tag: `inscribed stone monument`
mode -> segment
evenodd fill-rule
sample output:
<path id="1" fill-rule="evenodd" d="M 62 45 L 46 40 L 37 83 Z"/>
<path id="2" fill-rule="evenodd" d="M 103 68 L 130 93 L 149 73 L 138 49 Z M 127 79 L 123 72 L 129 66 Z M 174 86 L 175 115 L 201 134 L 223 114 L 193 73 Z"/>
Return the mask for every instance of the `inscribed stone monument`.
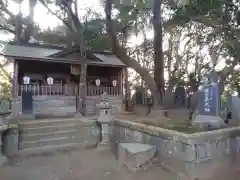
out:
<path id="1" fill-rule="evenodd" d="M 193 126 L 202 127 L 206 126 L 209 127 L 217 128 L 221 127 L 224 123 L 224 120 L 221 118 L 220 113 L 220 98 L 219 85 L 215 76 L 214 77 L 204 76 L 203 79 L 202 84 L 199 88 L 198 96 L 197 113 L 196 117 L 193 121 Z"/>

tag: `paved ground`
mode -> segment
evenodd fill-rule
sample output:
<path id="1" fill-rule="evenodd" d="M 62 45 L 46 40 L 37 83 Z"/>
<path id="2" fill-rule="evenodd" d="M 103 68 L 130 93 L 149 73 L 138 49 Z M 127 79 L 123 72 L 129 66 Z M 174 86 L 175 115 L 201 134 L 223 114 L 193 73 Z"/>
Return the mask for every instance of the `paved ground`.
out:
<path id="1" fill-rule="evenodd" d="M 96 148 L 98 149 L 93 149 L 81 151 L 67 151 L 54 153 L 46 153 L 39 156 L 33 156 L 18 158 L 4 164 L 0 169 L 0 179 L 3 180 L 154 180 L 158 179 L 165 180 L 176 180 L 177 178 L 169 172 L 165 171 L 158 167 L 151 167 L 145 171 L 144 170 L 136 172 L 129 172 L 123 167 L 119 165 L 117 161 L 108 149 L 102 148 Z"/>

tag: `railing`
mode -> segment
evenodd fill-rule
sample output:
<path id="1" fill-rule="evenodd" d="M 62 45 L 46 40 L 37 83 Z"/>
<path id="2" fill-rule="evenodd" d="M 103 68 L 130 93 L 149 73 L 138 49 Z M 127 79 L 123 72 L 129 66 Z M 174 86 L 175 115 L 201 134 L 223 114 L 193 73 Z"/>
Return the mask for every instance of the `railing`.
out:
<path id="1" fill-rule="evenodd" d="M 78 95 L 78 86 L 76 85 L 59 85 L 56 84 L 52 85 L 19 85 L 17 90 L 18 94 L 18 96 L 21 96 L 23 91 L 31 91 L 33 92 L 33 96 L 51 96 L 55 95 L 62 96 L 74 96 Z M 121 94 L 121 92 L 120 87 L 116 86 L 117 87 L 101 85 L 97 87 L 98 86 L 91 85 L 87 85 L 86 90 L 86 95 L 89 96 L 99 96 L 105 92 L 109 95 L 113 96 L 117 96 Z"/>
<path id="2" fill-rule="evenodd" d="M 121 94 L 121 92 L 120 87 L 118 86 L 115 87 L 111 86 L 103 85 L 97 86 L 91 85 L 87 85 L 87 96 L 97 96 L 103 94 L 105 91 L 108 95 L 117 96 Z"/>
<path id="3" fill-rule="evenodd" d="M 77 90 L 77 86 L 63 85 L 20 85 L 18 88 L 18 95 L 21 96 L 22 92 L 25 91 L 29 91 L 33 92 L 33 96 L 50 96 L 54 95 L 65 96 L 76 96 Z"/>

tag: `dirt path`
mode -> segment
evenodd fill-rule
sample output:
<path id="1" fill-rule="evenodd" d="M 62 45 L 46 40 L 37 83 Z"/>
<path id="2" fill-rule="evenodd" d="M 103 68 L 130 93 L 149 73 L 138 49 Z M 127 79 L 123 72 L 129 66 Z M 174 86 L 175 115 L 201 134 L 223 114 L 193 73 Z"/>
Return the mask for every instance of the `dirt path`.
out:
<path id="1" fill-rule="evenodd" d="M 11 161 L 3 165 L 0 169 L 0 179 L 3 180 L 158 180 L 176 180 L 177 178 L 173 175 L 163 170 L 158 167 L 152 167 L 145 171 L 134 172 L 134 173 L 129 172 L 124 168 L 119 165 L 117 161 L 108 149 L 102 148 L 98 148 L 96 149 L 80 151 L 66 151 L 62 152 L 42 154 L 41 156 L 31 156 L 22 158 L 18 158 Z"/>

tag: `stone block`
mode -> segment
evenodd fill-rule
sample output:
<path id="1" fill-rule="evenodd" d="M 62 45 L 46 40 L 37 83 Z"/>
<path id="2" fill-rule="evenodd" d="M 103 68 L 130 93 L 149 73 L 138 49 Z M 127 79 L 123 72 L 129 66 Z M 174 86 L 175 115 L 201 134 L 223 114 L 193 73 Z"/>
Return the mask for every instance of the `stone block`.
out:
<path id="1" fill-rule="evenodd" d="M 151 161 L 154 156 L 156 152 L 156 146 L 152 146 L 147 144 L 133 143 L 119 143 L 118 148 L 118 157 L 117 157 L 119 161 L 122 165 L 126 165 L 126 167 L 130 170 L 134 170 Z"/>

